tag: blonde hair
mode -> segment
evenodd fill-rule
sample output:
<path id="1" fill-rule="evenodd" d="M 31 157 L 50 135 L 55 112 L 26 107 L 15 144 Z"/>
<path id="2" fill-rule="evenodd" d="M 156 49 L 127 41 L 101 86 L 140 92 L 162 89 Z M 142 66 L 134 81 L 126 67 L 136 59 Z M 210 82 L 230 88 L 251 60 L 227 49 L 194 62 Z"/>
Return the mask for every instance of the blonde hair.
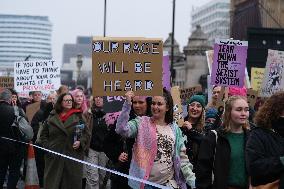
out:
<path id="1" fill-rule="evenodd" d="M 238 100 L 245 100 L 247 103 L 247 99 L 245 97 L 241 96 L 232 96 L 230 97 L 229 97 L 225 103 L 225 107 L 223 117 L 223 125 L 225 132 L 229 132 L 231 129 L 231 113 L 234 102 Z M 246 123 L 242 125 L 243 130 L 244 129 L 248 129 L 249 127 L 249 125 L 248 120 Z"/>

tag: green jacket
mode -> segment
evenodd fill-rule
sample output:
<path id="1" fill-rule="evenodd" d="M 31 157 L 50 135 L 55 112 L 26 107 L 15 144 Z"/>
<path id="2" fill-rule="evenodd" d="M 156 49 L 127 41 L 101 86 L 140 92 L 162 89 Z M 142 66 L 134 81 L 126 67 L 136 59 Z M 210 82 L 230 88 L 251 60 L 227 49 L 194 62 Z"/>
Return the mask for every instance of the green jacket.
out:
<path id="1" fill-rule="evenodd" d="M 80 147 L 76 151 L 73 147 L 75 127 L 79 122 L 79 120 L 82 120 L 82 113 L 73 113 L 63 124 L 60 119 L 58 114 L 55 114 L 49 118 L 45 125 L 44 123 L 43 129 L 40 136 L 41 143 L 43 147 L 62 154 L 73 157 L 77 159 L 83 160 L 84 156 L 84 152 L 90 139 L 90 135 L 89 130 L 87 126 L 84 127 L 80 141 Z M 81 164 L 53 154 L 51 153 L 45 153 L 44 188 L 47 189 L 81 189 L 82 185 L 83 164 Z"/>

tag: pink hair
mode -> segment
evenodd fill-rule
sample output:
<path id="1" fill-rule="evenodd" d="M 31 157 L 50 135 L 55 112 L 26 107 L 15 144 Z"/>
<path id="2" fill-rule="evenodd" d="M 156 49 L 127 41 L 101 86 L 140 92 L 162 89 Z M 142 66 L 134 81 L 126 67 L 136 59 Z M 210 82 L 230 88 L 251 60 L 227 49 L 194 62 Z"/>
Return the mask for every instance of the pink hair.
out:
<path id="1" fill-rule="evenodd" d="M 78 93 L 78 92 L 82 92 L 83 96 L 83 101 L 81 106 L 81 110 L 84 112 L 87 111 L 88 107 L 87 106 L 87 101 L 86 96 L 85 96 L 83 91 L 79 89 L 76 89 L 72 91 L 71 94 L 73 97 L 74 99 L 75 97 Z"/>
<path id="2" fill-rule="evenodd" d="M 229 87 L 229 90 L 228 95 L 231 96 L 242 96 L 247 97 L 247 89 L 244 87 L 240 88 L 236 87 Z"/>

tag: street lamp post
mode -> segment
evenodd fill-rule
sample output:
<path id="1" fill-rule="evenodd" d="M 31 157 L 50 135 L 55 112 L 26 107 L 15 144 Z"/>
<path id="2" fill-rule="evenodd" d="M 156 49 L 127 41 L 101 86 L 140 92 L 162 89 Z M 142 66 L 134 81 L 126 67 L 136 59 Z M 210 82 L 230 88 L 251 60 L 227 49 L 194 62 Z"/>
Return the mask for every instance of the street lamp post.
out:
<path id="1" fill-rule="evenodd" d="M 175 80 L 175 71 L 173 67 L 174 59 L 174 42 L 175 26 L 175 0 L 173 0 L 173 11 L 172 20 L 173 18 L 172 23 L 172 32 L 171 47 L 171 65 L 170 69 L 171 73 L 171 77 L 172 81 L 171 80 L 172 86 Z"/>
<path id="2" fill-rule="evenodd" d="M 81 70 L 83 62 L 82 57 L 83 57 L 82 54 L 78 54 L 77 56 L 77 60 L 76 63 L 78 71 L 77 72 L 77 86 L 78 84 L 78 83 L 81 79 Z"/>
<path id="3" fill-rule="evenodd" d="M 103 30 L 104 34 L 103 36 L 105 37 L 106 35 L 106 16 L 107 6 L 106 8 L 107 4 L 107 0 L 104 0 L 104 32 Z"/>

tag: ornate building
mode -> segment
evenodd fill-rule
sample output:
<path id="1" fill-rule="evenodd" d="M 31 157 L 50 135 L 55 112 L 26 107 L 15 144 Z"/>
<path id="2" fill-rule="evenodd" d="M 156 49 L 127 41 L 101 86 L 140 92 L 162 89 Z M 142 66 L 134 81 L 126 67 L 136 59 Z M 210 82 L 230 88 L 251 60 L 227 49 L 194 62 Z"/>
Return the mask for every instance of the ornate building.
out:
<path id="1" fill-rule="evenodd" d="M 173 61 L 174 63 L 173 68 L 175 72 L 174 79 L 173 81 L 174 85 L 177 85 L 183 88 L 185 83 L 185 68 L 184 70 L 185 64 L 185 58 L 184 54 L 180 52 L 179 45 L 175 39 L 174 41 L 174 57 Z M 165 41 L 163 47 L 164 51 L 167 51 L 169 54 L 169 58 L 171 61 L 171 50 L 172 38 L 172 34 L 170 33 L 168 38 Z"/>
<path id="2" fill-rule="evenodd" d="M 174 58 L 173 67 L 175 71 L 174 85 L 178 85 L 183 88 L 191 87 L 200 84 L 206 89 L 207 81 L 206 77 L 208 73 L 208 69 L 205 51 L 213 48 L 209 44 L 208 38 L 206 34 L 202 31 L 200 26 L 198 25 L 189 38 L 187 46 L 184 47 L 183 53 L 180 52 L 178 43 L 174 40 Z M 164 43 L 164 50 L 168 51 L 171 55 L 171 33 Z"/>
<path id="3" fill-rule="evenodd" d="M 209 44 L 208 38 L 206 34 L 202 31 L 200 26 L 198 24 L 195 31 L 194 30 L 192 34 L 191 35 L 188 40 L 188 44 L 184 48 L 184 53 L 186 57 L 186 63 L 185 67 L 186 73 L 186 77 L 185 86 L 188 87 L 200 84 L 205 87 L 207 83 L 207 76 L 209 72 L 208 69 L 206 56 L 205 51 L 208 50 L 212 49 L 212 48 Z"/>

